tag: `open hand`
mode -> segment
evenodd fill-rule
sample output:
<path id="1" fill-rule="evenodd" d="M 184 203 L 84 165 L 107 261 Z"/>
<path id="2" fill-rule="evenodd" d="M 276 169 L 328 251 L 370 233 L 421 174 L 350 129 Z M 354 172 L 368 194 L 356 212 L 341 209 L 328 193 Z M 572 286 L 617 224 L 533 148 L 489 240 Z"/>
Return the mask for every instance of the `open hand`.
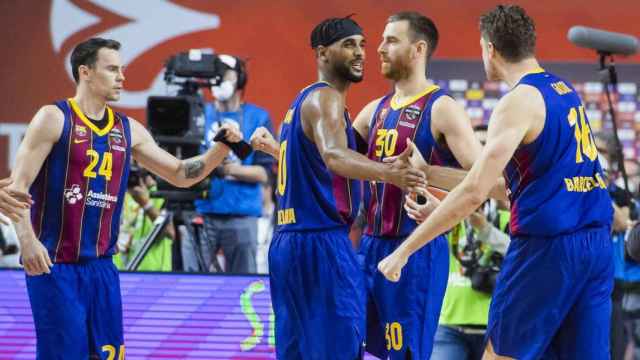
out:
<path id="1" fill-rule="evenodd" d="M 429 192 L 426 188 L 422 188 L 416 193 L 405 194 L 405 201 L 404 208 L 410 218 L 414 220 L 418 223 L 423 222 L 435 209 L 440 203 L 440 200 Z M 419 204 L 416 199 L 419 194 L 428 200 L 423 204 Z"/>
<path id="2" fill-rule="evenodd" d="M 400 188 L 409 192 L 417 192 L 419 188 L 423 188 L 426 187 L 426 180 L 423 171 L 412 166 L 410 160 L 412 153 L 417 152 L 417 150 L 411 141 L 407 139 L 407 146 L 401 154 L 397 156 L 382 160 L 390 165 L 386 181 Z"/>
<path id="3" fill-rule="evenodd" d="M 31 240 L 26 241 L 22 244 L 21 253 L 22 263 L 27 274 L 32 276 L 41 275 L 45 273 L 50 274 L 50 269 L 53 265 L 47 250 L 41 242 L 35 238 Z"/>

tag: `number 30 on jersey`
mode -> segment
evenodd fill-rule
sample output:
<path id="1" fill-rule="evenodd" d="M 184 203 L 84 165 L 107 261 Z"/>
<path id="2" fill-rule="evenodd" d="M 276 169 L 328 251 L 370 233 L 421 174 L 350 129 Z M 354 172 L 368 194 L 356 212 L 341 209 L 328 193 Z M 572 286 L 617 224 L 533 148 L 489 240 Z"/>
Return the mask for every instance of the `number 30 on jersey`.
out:
<path id="1" fill-rule="evenodd" d="M 395 129 L 378 129 L 376 135 L 376 139 L 375 146 L 376 144 L 375 153 L 376 157 L 386 156 L 390 156 L 394 155 L 397 143 L 398 135 L 398 131 Z"/>

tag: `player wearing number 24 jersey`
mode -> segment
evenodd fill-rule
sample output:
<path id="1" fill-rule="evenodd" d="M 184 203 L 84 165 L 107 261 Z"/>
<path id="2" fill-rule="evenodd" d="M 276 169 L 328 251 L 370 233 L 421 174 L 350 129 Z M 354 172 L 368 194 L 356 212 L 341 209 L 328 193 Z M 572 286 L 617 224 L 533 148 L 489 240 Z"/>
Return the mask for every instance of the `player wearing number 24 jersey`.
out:
<path id="1" fill-rule="evenodd" d="M 75 97 L 42 107 L 34 117 L 19 148 L 12 176 L 14 189 L 22 191 L 30 190 L 34 203 L 30 213 L 26 210 L 16 227 L 22 250 L 21 259 L 27 274 L 26 281 L 37 336 L 36 355 L 37 360 L 60 359 L 90 359 L 121 360 L 125 358 L 120 291 L 118 272 L 111 259 L 115 249 L 131 158 L 176 186 L 187 187 L 201 180 L 221 162 L 230 150 L 226 145 L 218 144 L 202 155 L 191 159 L 179 160 L 158 147 L 146 129 L 134 120 L 112 110 L 106 103 L 119 100 L 124 80 L 123 68 L 119 56 L 120 43 L 113 40 L 94 38 L 77 45 L 71 54 L 71 66 L 77 86 Z M 242 138 L 237 128 L 227 127 L 227 140 L 237 142 Z"/>
<path id="2" fill-rule="evenodd" d="M 609 359 L 609 328 L 613 279 L 612 248 L 610 234 L 612 209 L 590 128 L 581 99 L 569 82 L 541 68 L 534 56 L 535 28 L 533 21 L 521 7 L 500 5 L 480 18 L 482 59 L 489 80 L 504 80 L 513 89 L 498 102 L 490 119 L 486 147 L 463 181 L 414 232 L 401 247 L 379 264 L 379 268 L 389 280 L 396 281 L 407 257 L 422 245 L 472 212 L 485 200 L 490 188 L 503 171 L 510 192 L 511 210 L 511 242 L 500 272 L 492 299 L 486 336 L 487 342 L 484 358 L 493 359 L 498 356 L 525 360 L 545 358 L 572 359 Z"/>

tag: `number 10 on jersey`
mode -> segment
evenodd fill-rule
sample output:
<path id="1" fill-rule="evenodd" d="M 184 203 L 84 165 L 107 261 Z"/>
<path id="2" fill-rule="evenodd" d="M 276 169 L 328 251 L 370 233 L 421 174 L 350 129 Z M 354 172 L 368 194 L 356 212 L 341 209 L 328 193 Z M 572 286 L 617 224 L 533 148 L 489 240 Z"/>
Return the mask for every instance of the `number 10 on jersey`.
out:
<path id="1" fill-rule="evenodd" d="M 278 161 L 278 166 L 277 187 L 277 191 L 280 196 L 284 195 L 285 191 L 287 176 L 286 152 L 287 146 L 287 141 L 285 140 L 281 142 L 280 147 Z"/>

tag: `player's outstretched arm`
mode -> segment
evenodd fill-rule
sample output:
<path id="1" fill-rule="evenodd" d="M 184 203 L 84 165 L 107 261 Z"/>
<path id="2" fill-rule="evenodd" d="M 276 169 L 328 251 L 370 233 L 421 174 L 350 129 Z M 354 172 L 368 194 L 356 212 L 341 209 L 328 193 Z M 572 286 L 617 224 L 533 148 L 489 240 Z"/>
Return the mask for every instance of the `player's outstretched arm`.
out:
<path id="1" fill-rule="evenodd" d="M 433 104 L 431 130 L 436 139 L 443 137 L 447 145 L 464 170 L 435 166 L 429 170 L 425 170 L 429 184 L 450 191 L 462 181 L 473 164 L 481 153 L 482 145 L 473 132 L 471 121 L 463 107 L 450 96 L 442 96 Z M 501 200 L 507 200 L 506 190 L 504 186 L 504 179 L 500 178 L 488 196 Z M 425 161 L 417 161 L 422 168 L 429 168 Z"/>
<path id="2" fill-rule="evenodd" d="M 439 166 L 428 166 L 428 170 L 425 170 L 428 183 L 432 186 L 451 191 L 462 182 L 468 173 L 468 171 L 459 169 Z M 499 177 L 494 185 L 489 192 L 488 196 L 494 199 L 504 201 L 509 201 L 507 193 L 506 184 L 503 177 Z"/>
<path id="3" fill-rule="evenodd" d="M 157 145 L 149 132 L 139 123 L 131 118 L 132 150 L 132 154 L 135 160 L 143 167 L 166 180 L 174 186 L 186 188 L 191 186 L 202 180 L 216 167 L 222 162 L 227 155 L 230 149 L 225 145 L 221 143 L 216 143 L 205 153 L 201 155 L 187 159 L 182 160 L 178 159 L 161 148 Z M 221 129 L 227 129 L 226 139 L 231 142 L 239 142 L 243 137 L 237 128 L 229 124 L 223 124 Z"/>
<path id="4" fill-rule="evenodd" d="M 481 143 L 476 137 L 471 126 L 471 121 L 463 107 L 452 98 L 448 96 L 442 96 L 433 103 L 431 129 L 435 139 L 437 139 L 443 136 L 447 145 L 456 159 L 464 169 L 470 169 L 481 153 L 482 147 Z"/>
<path id="5" fill-rule="evenodd" d="M 480 156 L 460 185 L 455 188 L 423 223 L 390 255 L 381 261 L 378 265 L 378 269 L 391 281 L 398 281 L 403 267 L 407 262 L 409 256 L 440 234 L 448 230 L 468 216 L 483 203 L 505 167 L 534 124 L 544 122 L 544 102 L 538 91 L 531 87 L 525 86 L 519 86 L 502 99 L 492 114 L 489 124 L 487 143 Z"/>
<path id="6" fill-rule="evenodd" d="M 469 171 L 460 169 L 427 164 L 416 145 L 409 140 L 409 143 L 412 149 L 409 161 L 414 168 L 419 169 L 424 172 L 428 185 L 444 190 L 451 191 L 462 182 Z M 500 177 L 491 189 L 489 193 L 489 197 L 498 200 L 509 201 L 504 178 Z M 396 157 L 385 158 L 384 162 L 392 162 L 396 161 Z"/>
<path id="7" fill-rule="evenodd" d="M 424 174 L 420 171 L 411 167 L 408 162 L 409 150 L 399 156 L 400 161 L 390 164 L 382 163 L 370 160 L 365 156 L 348 148 L 345 130 L 346 126 L 344 118 L 344 103 L 341 95 L 336 89 L 326 87 L 313 92 L 305 99 L 302 110 L 303 127 L 306 135 L 314 141 L 327 167 L 333 172 L 344 177 L 355 179 L 389 182 L 401 188 L 409 190 L 419 186 L 424 186 Z"/>
<path id="8" fill-rule="evenodd" d="M 36 114 L 29 125 L 23 140 L 18 149 L 15 166 L 11 176 L 13 183 L 8 186 L 10 190 L 26 193 L 38 174 L 53 146 L 60 138 L 64 124 L 64 116 L 61 110 L 53 105 L 48 105 L 41 108 Z M 38 275 L 50 272 L 49 267 L 53 265 L 46 249 L 36 237 L 30 219 L 30 209 L 24 209 L 19 220 L 14 224 L 21 247 L 21 256 L 23 265 L 28 275 Z"/>

